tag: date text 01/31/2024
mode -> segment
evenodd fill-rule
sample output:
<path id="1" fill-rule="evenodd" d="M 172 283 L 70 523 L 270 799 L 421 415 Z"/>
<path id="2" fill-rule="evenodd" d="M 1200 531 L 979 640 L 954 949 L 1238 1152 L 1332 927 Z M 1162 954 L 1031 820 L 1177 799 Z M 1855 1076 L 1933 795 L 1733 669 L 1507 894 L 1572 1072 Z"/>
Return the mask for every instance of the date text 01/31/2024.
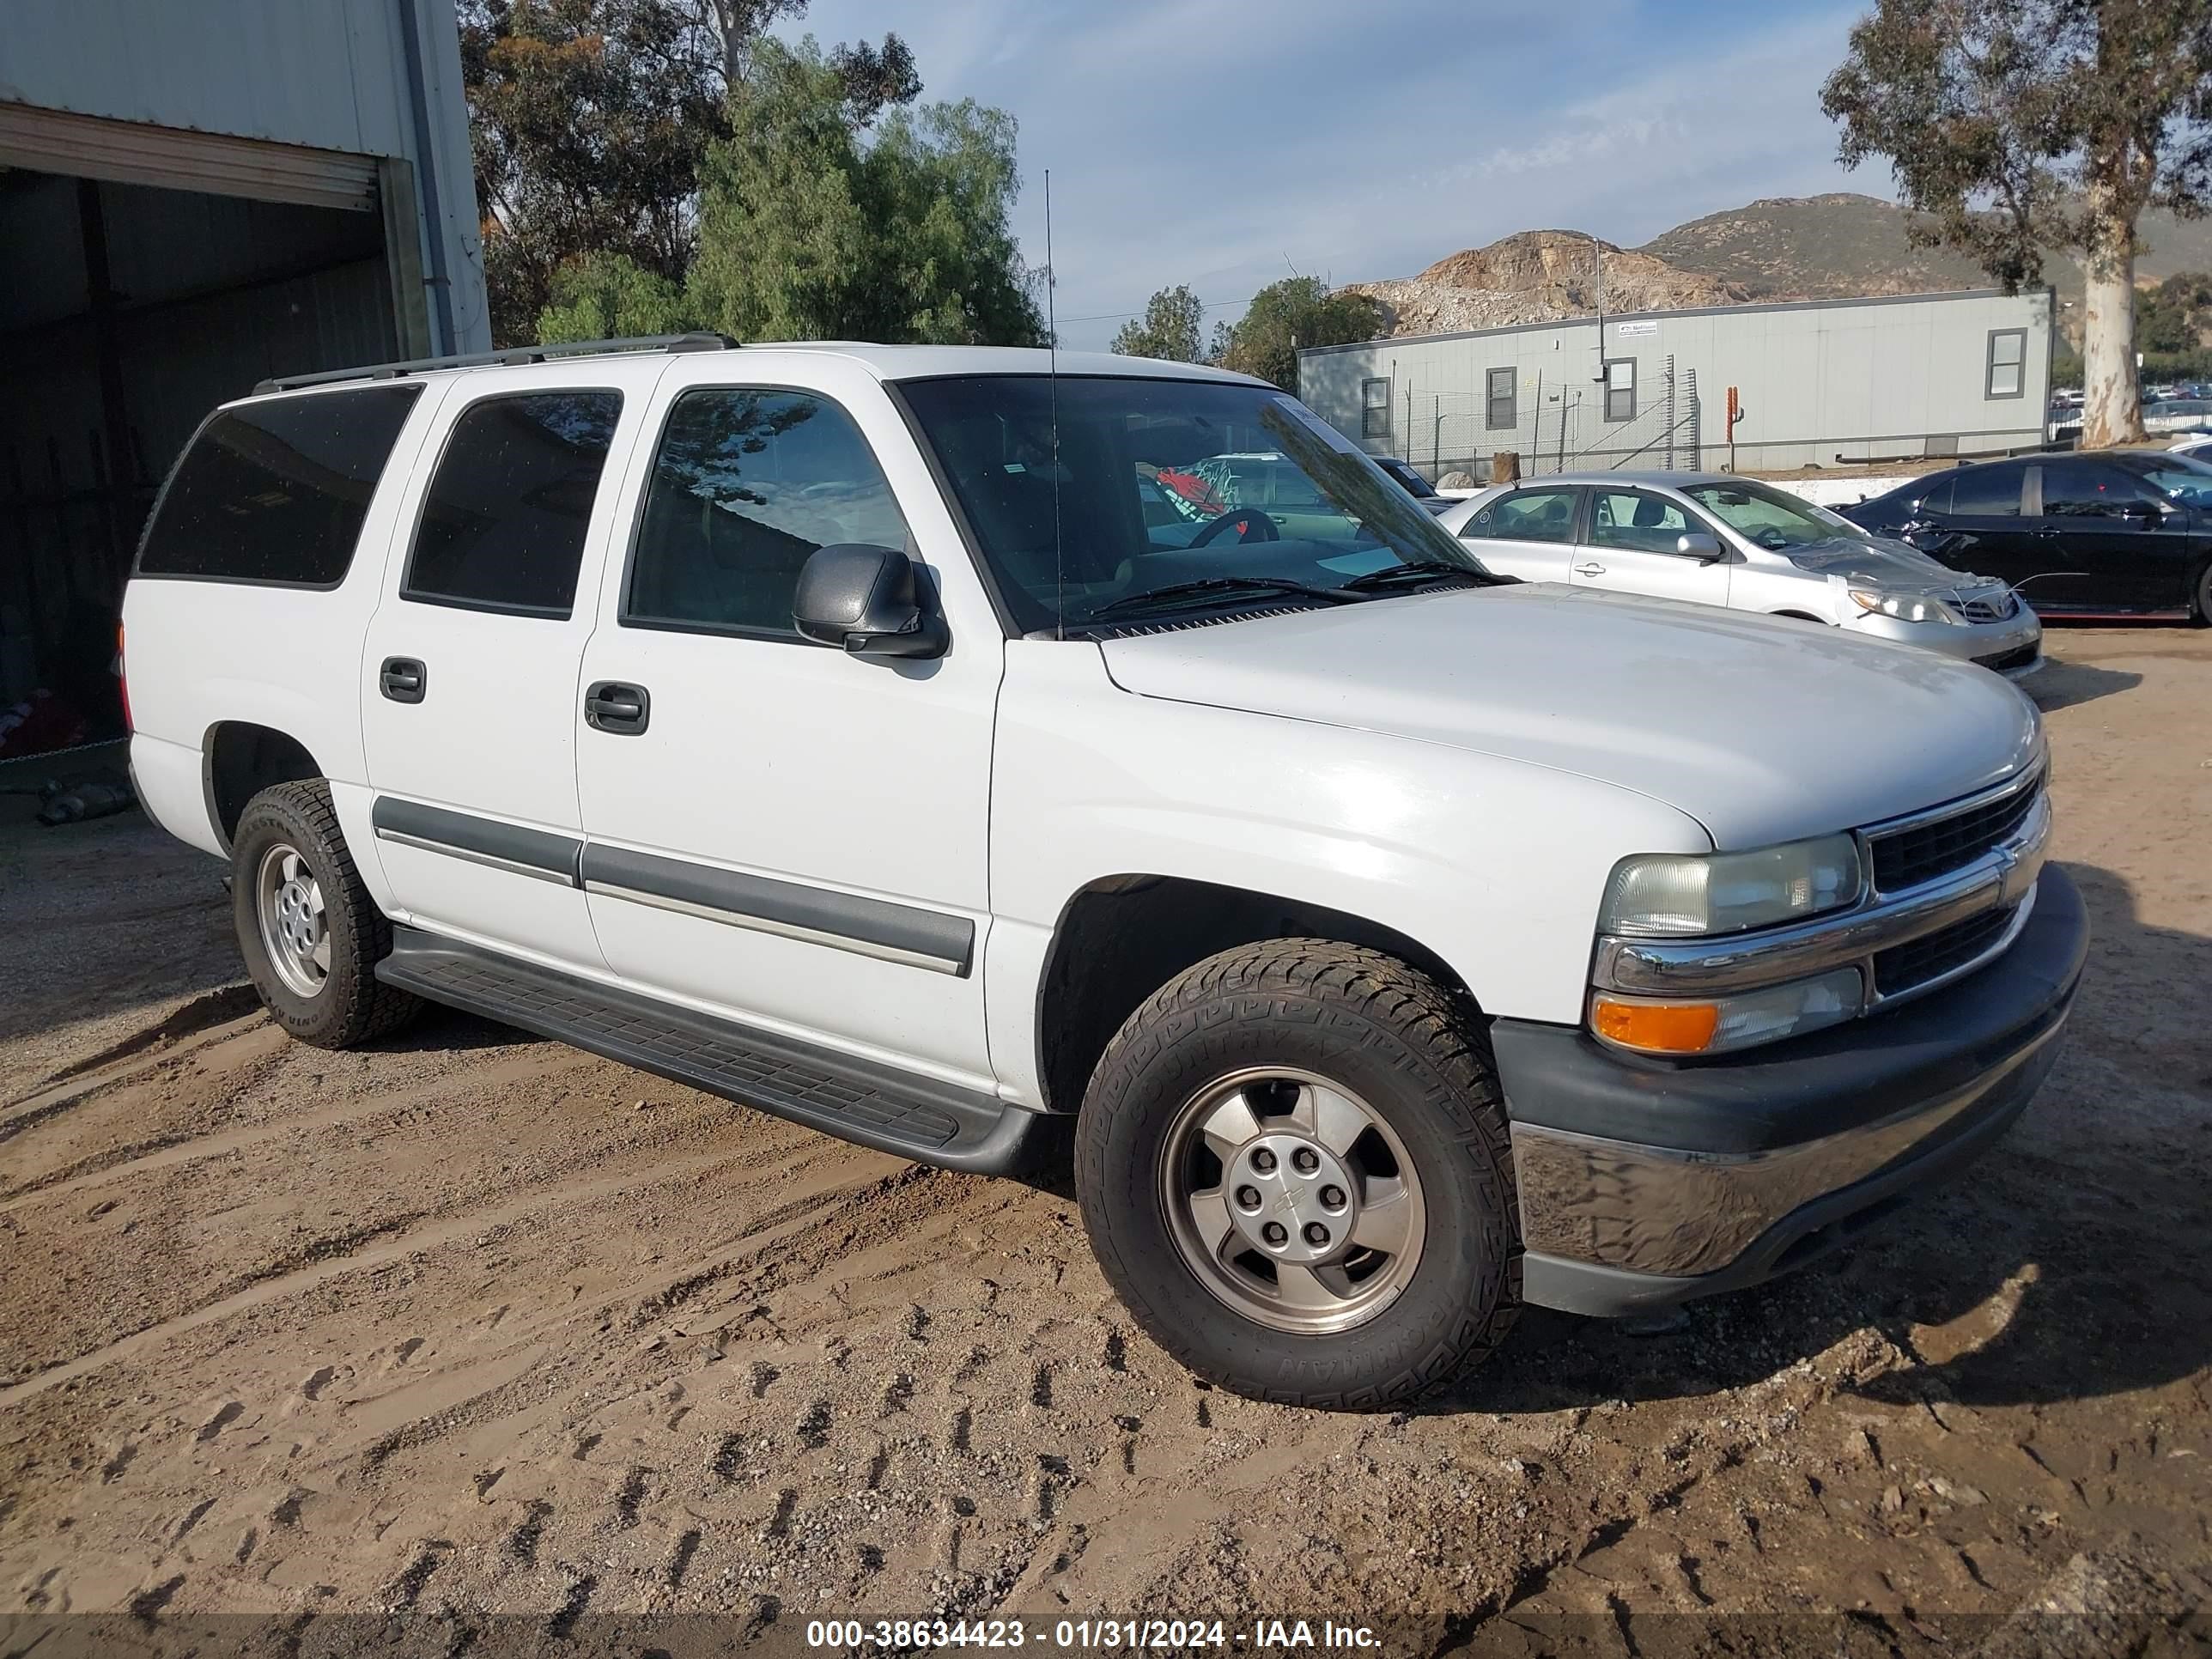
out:
<path id="1" fill-rule="evenodd" d="M 1021 1619 L 862 1620 L 810 1620 L 805 1632 L 808 1647 L 842 1650 L 878 1648 L 903 1651 L 928 1648 L 1020 1648 L 1032 1645 L 1090 1650 L 1230 1649 L 1259 1652 L 1301 1649 L 1370 1650 L 1381 1646 L 1376 1632 L 1364 1626 L 1324 1621 L 1259 1620 L 1249 1628 L 1231 1629 L 1224 1620 L 1142 1619 L 1060 1620 L 1048 1626 L 1040 1622 L 1034 1631 Z"/>

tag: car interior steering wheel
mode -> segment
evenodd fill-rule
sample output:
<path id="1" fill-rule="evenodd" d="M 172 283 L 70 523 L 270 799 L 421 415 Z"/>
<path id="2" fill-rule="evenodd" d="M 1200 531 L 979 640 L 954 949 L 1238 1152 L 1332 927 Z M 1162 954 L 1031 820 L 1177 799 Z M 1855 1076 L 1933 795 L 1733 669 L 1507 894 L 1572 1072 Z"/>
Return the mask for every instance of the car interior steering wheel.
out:
<path id="1" fill-rule="evenodd" d="M 1272 520 L 1257 507 L 1245 507 L 1230 510 L 1208 521 L 1188 545 L 1193 548 L 1211 544 L 1230 525 L 1242 523 L 1247 526 L 1247 534 L 1256 531 L 1252 538 L 1260 541 L 1280 540 L 1279 531 Z"/>

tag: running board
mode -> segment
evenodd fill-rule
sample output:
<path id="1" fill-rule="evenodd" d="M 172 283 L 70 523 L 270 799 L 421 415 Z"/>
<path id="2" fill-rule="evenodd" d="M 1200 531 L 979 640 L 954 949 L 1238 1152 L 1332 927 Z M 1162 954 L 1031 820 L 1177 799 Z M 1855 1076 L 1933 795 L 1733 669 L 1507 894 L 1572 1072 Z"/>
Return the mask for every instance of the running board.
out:
<path id="1" fill-rule="evenodd" d="M 430 1000 L 518 1027 L 871 1148 L 951 1170 L 993 1175 L 1017 1173 L 1040 1115 L 985 1094 L 902 1072 L 510 958 L 410 927 L 395 927 L 393 951 L 375 968 L 379 980 Z"/>

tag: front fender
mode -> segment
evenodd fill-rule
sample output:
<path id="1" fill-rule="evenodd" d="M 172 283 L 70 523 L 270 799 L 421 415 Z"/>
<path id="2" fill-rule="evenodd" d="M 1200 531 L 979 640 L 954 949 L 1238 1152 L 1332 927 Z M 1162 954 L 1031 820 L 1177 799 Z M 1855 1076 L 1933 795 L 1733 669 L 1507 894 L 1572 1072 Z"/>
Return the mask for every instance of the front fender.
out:
<path id="1" fill-rule="evenodd" d="M 1713 844 L 1700 824 L 1678 810 L 1632 791 L 1540 766 L 1368 731 L 1138 696 L 1113 686 L 1094 651 L 1063 644 L 1012 641 L 999 708 L 991 842 L 992 940 L 985 978 L 993 1057 L 1004 1079 L 1031 1054 L 1037 991 L 1055 925 L 1075 894 L 1106 878 L 1138 873 L 1176 877 L 1254 891 L 1358 915 L 1418 941 L 1449 967 L 1488 1014 L 1569 1024 L 1581 1019 L 1597 909 L 1612 866 L 1627 852 L 1705 852 Z"/>

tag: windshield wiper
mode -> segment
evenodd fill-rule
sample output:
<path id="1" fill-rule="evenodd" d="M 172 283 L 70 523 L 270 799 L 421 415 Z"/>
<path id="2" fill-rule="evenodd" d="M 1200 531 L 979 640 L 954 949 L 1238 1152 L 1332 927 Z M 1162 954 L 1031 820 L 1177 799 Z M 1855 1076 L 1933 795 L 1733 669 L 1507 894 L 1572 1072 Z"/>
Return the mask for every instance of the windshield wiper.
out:
<path id="1" fill-rule="evenodd" d="M 1341 589 L 1325 588 L 1286 578 L 1255 575 L 1206 577 L 1172 583 L 1118 598 L 1091 611 L 1091 621 L 1118 613 L 1127 613 L 1158 605 L 1172 606 L 1186 601 L 1199 601 L 1211 596 L 1291 594 L 1335 603 L 1351 602 L 1358 597 Z"/>
<path id="2" fill-rule="evenodd" d="M 1459 578 L 1477 585 L 1494 585 L 1504 580 L 1493 574 L 1453 562 L 1438 560 L 1416 560 L 1368 572 L 1343 584 L 1346 591 L 1367 592 L 1403 585 L 1407 586 L 1448 578 Z"/>

